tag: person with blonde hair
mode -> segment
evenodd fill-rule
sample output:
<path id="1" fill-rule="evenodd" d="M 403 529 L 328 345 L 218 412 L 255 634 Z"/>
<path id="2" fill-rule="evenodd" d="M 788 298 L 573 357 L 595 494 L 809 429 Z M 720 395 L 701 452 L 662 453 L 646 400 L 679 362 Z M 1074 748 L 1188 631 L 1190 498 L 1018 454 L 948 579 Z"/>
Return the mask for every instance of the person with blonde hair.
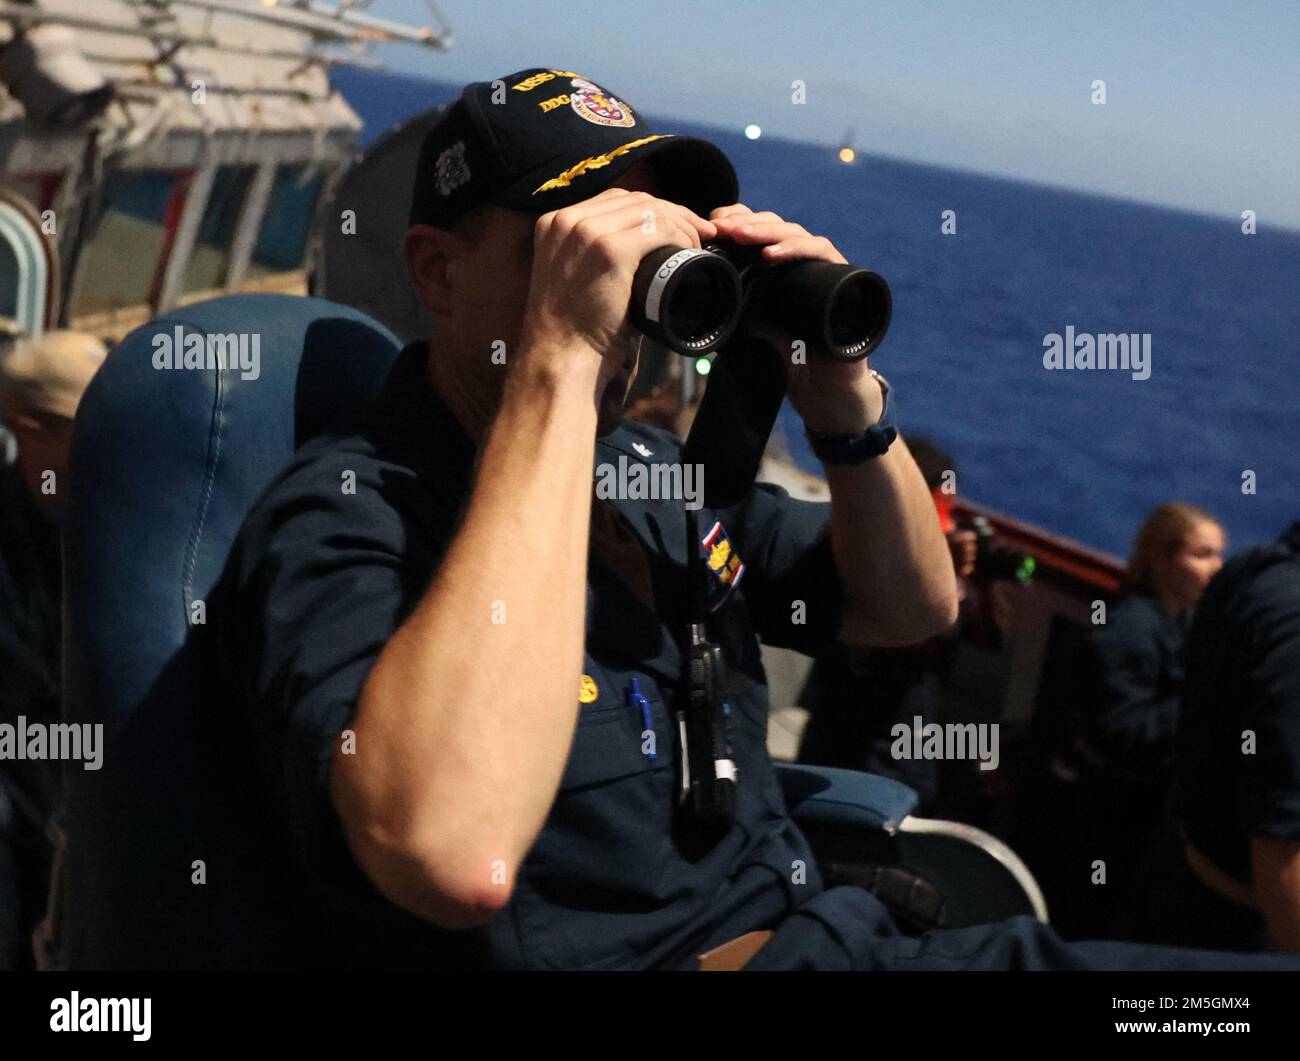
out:
<path id="1" fill-rule="evenodd" d="M 1212 577 L 1222 566 L 1222 557 L 1226 542 L 1222 528 L 1210 513 L 1186 502 L 1168 502 L 1158 506 L 1146 517 L 1137 534 L 1127 568 L 1125 585 L 1131 589 L 1144 590 L 1159 600 L 1174 618 L 1180 618 L 1196 602 Z"/>
<path id="2" fill-rule="evenodd" d="M 1123 928 L 1115 920 L 1136 880 L 1142 847 L 1160 819 L 1170 788 L 1184 674 L 1184 642 L 1193 607 L 1221 565 L 1226 535 L 1210 513 L 1182 501 L 1161 503 L 1146 516 L 1136 535 L 1121 590 L 1089 633 L 1075 673 L 1071 743 L 1053 760 L 1053 772 L 1065 785 L 1062 812 L 1073 820 L 1067 830 L 1069 851 L 1060 863 L 1060 894 L 1053 908 L 1054 920 L 1073 936 L 1114 935 Z"/>
<path id="3" fill-rule="evenodd" d="M 1136 536 L 1121 591 L 1090 636 L 1096 666 L 1085 691 L 1091 702 L 1084 704 L 1083 732 L 1076 747 L 1085 763 L 1131 780 L 1152 781 L 1152 773 L 1166 776 L 1177 722 L 1183 669 L 1182 646 L 1192 607 L 1221 566 L 1226 540 L 1221 526 L 1208 512 L 1183 502 L 1167 502 L 1156 507 L 1144 520 Z"/>

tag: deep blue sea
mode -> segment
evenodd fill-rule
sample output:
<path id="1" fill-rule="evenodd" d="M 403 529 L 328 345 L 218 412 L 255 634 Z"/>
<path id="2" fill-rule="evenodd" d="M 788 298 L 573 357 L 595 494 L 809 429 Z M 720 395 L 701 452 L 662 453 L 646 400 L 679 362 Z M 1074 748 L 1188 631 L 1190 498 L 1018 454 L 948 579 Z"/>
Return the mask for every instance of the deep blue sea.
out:
<path id="1" fill-rule="evenodd" d="M 832 239 L 848 259 L 884 274 L 894 292 L 893 324 L 871 363 L 895 385 L 902 433 L 927 435 L 953 454 L 961 495 L 1095 547 L 1125 556 L 1144 513 L 1162 500 L 1183 499 L 1207 507 L 1227 526 L 1232 548 L 1269 540 L 1300 513 L 1300 233 L 1276 229 L 1262 216 L 1256 236 L 1242 235 L 1239 217 L 1215 218 L 875 156 L 844 166 L 830 148 L 765 137 L 761 139 L 649 115 L 653 129 L 706 136 L 728 152 L 740 176 L 743 202 L 755 209 L 770 209 Z M 339 70 L 334 81 L 366 122 L 365 140 L 412 114 L 456 97 L 460 86 L 397 75 Z M 1044 369 L 1044 337 L 1072 325 L 1077 333 L 1151 333 L 1150 378 L 1140 381 L 1120 371 Z M 816 471 L 796 422 L 782 419 L 796 460 Z M 941 212 L 956 211 L 956 235 L 941 235 Z M 1254 494 L 1242 492 L 1246 471 L 1254 472 Z"/>

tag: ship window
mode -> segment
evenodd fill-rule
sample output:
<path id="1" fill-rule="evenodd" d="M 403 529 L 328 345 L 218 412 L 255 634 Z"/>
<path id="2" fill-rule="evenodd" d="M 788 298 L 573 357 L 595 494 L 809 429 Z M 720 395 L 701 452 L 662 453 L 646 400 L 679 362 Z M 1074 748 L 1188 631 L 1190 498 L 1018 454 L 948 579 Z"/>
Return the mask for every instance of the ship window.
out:
<path id="1" fill-rule="evenodd" d="M 164 223 L 176 181 L 175 175 L 158 171 L 115 171 L 104 179 L 102 208 L 96 228 L 84 247 L 77 268 L 77 287 L 71 313 L 74 317 L 144 304 L 149 300 L 155 270 L 165 237 Z"/>
<path id="2" fill-rule="evenodd" d="M 47 309 L 48 251 L 29 205 L 21 206 L 7 194 L 0 197 L 0 334 L 34 332 L 43 325 Z"/>
<path id="3" fill-rule="evenodd" d="M 302 182 L 303 170 L 299 167 L 280 167 L 275 177 L 255 248 L 250 261 L 248 275 L 252 277 L 294 270 L 301 267 L 322 181 L 319 176 Z"/>
<path id="4" fill-rule="evenodd" d="M 241 210 L 255 171 L 253 166 L 229 166 L 220 168 L 215 175 L 196 238 L 183 276 L 182 291 L 187 294 L 210 291 L 223 287 Z"/>

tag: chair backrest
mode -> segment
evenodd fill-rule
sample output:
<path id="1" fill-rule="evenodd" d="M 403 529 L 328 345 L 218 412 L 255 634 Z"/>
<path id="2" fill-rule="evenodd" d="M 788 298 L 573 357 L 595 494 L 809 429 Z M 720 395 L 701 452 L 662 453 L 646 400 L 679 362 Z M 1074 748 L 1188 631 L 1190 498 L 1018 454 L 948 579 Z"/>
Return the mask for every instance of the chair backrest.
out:
<path id="1" fill-rule="evenodd" d="M 249 750 L 239 748 L 204 651 L 207 596 L 217 582 L 245 514 L 299 444 L 316 434 L 349 431 L 362 421 L 398 351 L 393 335 L 359 312 L 324 300 L 276 295 L 239 295 L 179 308 L 136 330 L 111 352 L 83 399 L 75 426 L 68 517 L 65 529 L 64 722 L 103 725 L 102 767 L 91 771 L 69 762 L 62 910 L 58 932 L 71 968 L 164 968 L 251 967 L 295 964 L 296 945 L 286 914 L 290 897 L 268 854 L 270 839 L 254 802 Z"/>

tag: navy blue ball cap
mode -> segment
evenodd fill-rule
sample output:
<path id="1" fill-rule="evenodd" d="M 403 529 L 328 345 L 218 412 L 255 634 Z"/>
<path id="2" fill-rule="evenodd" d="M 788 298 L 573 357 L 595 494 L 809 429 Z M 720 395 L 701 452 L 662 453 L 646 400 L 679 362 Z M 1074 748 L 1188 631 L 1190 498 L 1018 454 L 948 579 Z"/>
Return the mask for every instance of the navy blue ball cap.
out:
<path id="1" fill-rule="evenodd" d="M 685 205 L 705 218 L 714 208 L 736 202 L 739 192 L 735 170 L 721 149 L 706 140 L 653 132 L 627 103 L 575 71 L 534 67 L 490 82 L 472 82 L 431 128 L 422 145 L 414 181 L 410 223 L 444 227 L 478 205 L 490 204 L 538 215 L 582 201 L 608 188 L 621 174 L 641 160 L 650 160 L 661 185 L 661 197 Z"/>

